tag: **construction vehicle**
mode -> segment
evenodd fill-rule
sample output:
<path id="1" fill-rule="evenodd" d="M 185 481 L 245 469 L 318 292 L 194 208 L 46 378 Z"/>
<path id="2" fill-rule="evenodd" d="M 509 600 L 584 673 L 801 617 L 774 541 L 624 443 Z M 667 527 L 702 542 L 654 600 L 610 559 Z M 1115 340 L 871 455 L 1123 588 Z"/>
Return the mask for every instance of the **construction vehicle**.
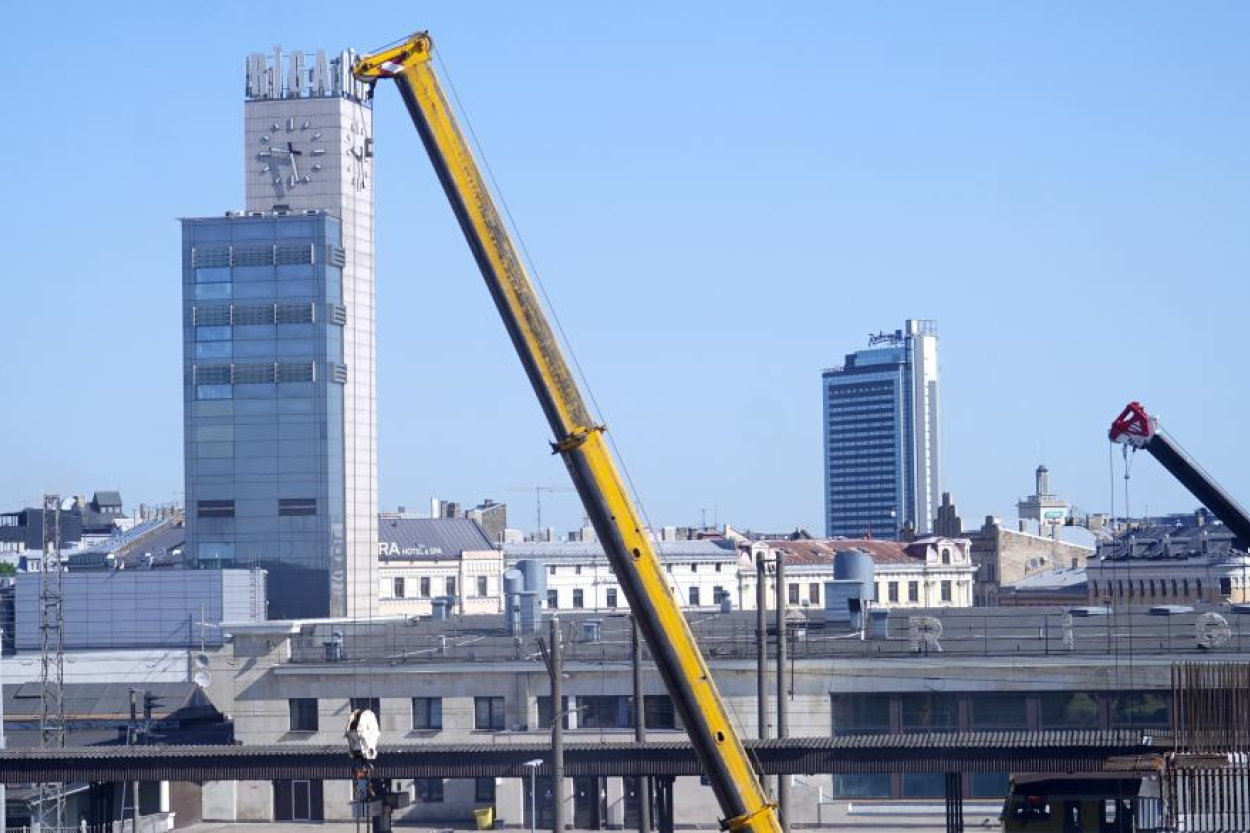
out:
<path id="1" fill-rule="evenodd" d="M 1139 402 L 1130 402 L 1111 426 L 1109 436 L 1111 441 L 1147 451 L 1201 503 L 1209 509 L 1237 538 L 1243 547 L 1250 546 L 1250 515 L 1161 428 L 1156 417 L 1148 413 Z"/>
<path id="2" fill-rule="evenodd" d="M 616 575 L 723 812 L 722 829 L 776 833 L 783 829 L 775 805 L 768 799 L 740 741 L 651 542 L 609 450 L 604 427 L 592 418 L 472 153 L 460 129 L 432 65 L 432 42 L 427 32 L 418 32 L 397 45 L 359 59 L 352 69 L 356 77 L 374 86 L 379 79 L 392 78 L 398 87 L 554 435 L 552 450 L 561 456 Z"/>

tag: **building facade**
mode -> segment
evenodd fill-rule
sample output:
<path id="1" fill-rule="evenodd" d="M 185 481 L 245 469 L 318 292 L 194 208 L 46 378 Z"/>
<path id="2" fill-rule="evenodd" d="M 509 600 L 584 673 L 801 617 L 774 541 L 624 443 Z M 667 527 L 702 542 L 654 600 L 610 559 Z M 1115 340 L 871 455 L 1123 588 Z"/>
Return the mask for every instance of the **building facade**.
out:
<path id="1" fill-rule="evenodd" d="M 378 523 L 379 613 L 384 615 L 428 616 L 433 613 L 434 601 L 439 598 L 451 600 L 450 612 L 462 614 L 489 614 L 503 612 L 502 584 L 503 556 L 476 521 L 468 518 L 416 518 L 396 513 L 380 515 Z"/>
<path id="2" fill-rule="evenodd" d="M 868 348 L 847 355 L 843 366 L 825 370 L 822 375 L 826 534 L 830 537 L 854 537 L 895 538 L 905 524 L 920 532 L 932 532 L 940 487 L 940 441 L 938 339 L 934 321 L 908 319 L 904 329 L 871 337 Z"/>
<path id="3" fill-rule="evenodd" d="M 1010 732 L 1127 729 L 1152 733 L 1169 728 L 1172 663 L 1238 657 L 1241 650 L 1235 638 L 1205 649 L 1194 635 L 1204 611 L 1156 617 L 1138 610 L 1109 633 L 1105 620 L 1067 616 L 1064 608 L 891 612 L 883 632 L 857 636 L 814 611 L 792 642 L 788 733 L 793 737 L 881 736 L 963 732 Z M 234 717 L 236 739 L 243 744 L 336 745 L 353 704 L 366 703 L 379 711 L 383 744 L 546 744 L 553 713 L 548 675 L 534 640 L 508 636 L 497 617 L 464 617 L 455 622 L 267 623 L 232 630 L 233 640 L 213 655 L 210 695 L 219 710 Z M 622 615 L 560 613 L 566 648 L 567 741 L 625 742 L 633 737 L 629 621 Z M 870 827 L 891 831 L 923 821 L 900 822 L 898 801 L 928 804 L 927 826 L 941 828 L 945 775 L 900 768 L 874 773 L 848 768 L 847 773 L 797 776 L 791 780 L 791 824 L 807 827 Z M 423 826 L 464 827 L 477 809 L 492 807 L 501 827 L 529 828 L 530 780 L 521 776 L 501 779 L 396 779 L 396 788 L 409 791 L 413 801 L 395 820 Z M 736 613 L 687 617 L 741 737 L 759 736 L 754 614 Z M 573 829 L 632 828 L 637 810 L 630 778 L 575 778 L 562 790 Z M 206 783 L 203 816 L 206 821 L 269 821 L 291 782 Z M 679 777 L 672 791 L 675 829 L 693 829 L 719 816 L 711 788 L 698 777 Z M 644 667 L 644 711 L 649 742 L 680 740 L 683 732 L 658 675 L 648 662 Z M 299 818 L 350 819 L 350 784 L 346 780 L 318 783 Z M 974 766 L 960 775 L 964 796 L 991 802 L 995 817 L 1008 787 L 1008 771 L 985 772 Z M 536 827 L 550 829 L 551 784 L 538 778 Z M 343 654 L 328 657 L 323 645 L 334 630 L 343 634 Z M 917 649 L 914 618 L 929 624 L 928 650 Z M 599 620 L 598 642 L 582 639 L 584 618 Z M 1228 624 L 1239 633 L 1241 614 L 1223 612 Z M 1117 661 L 1134 639 L 1137 649 L 1132 661 Z M 1010 665 L 1010 673 L 987 673 L 987 668 Z M 765 733 L 776 735 L 771 707 Z"/>
<path id="4" fill-rule="evenodd" d="M 254 54 L 247 60 L 244 138 L 246 210 L 223 217 L 183 220 L 185 447 L 188 557 L 196 566 L 258 566 L 269 570 L 269 617 L 366 616 L 376 608 L 376 432 L 371 113 L 365 88 L 350 76 L 351 52 L 332 59 L 275 49 L 272 55 Z"/>
<path id="5" fill-rule="evenodd" d="M 1203 524 L 1184 527 L 1149 527 L 1130 531 L 1113 540 L 1099 543 L 1096 557 L 1090 558 L 1086 567 L 1090 602 L 1114 606 L 1211 603 L 1244 603 L 1250 600 L 1250 554 L 1241 549 L 1234 535 L 1221 524 Z"/>

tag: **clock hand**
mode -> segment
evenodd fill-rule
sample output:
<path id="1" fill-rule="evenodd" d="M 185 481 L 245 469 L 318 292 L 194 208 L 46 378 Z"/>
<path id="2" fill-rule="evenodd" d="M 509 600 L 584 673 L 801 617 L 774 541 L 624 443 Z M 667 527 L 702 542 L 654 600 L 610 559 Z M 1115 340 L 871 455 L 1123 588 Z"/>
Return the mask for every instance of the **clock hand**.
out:
<path id="1" fill-rule="evenodd" d="M 293 155 L 302 155 L 302 151 L 295 150 L 293 147 L 293 143 L 288 142 L 288 150 L 287 152 Z"/>
<path id="2" fill-rule="evenodd" d="M 296 152 L 292 150 L 288 154 L 291 162 L 293 177 L 293 183 L 298 181 L 300 177 L 297 166 Z"/>

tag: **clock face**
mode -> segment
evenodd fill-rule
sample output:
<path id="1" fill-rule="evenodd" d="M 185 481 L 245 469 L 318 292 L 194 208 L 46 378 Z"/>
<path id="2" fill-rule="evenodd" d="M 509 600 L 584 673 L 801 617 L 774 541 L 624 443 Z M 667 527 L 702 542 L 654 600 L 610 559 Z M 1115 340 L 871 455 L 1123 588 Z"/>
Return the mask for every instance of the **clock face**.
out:
<path id="1" fill-rule="evenodd" d="M 275 191 L 280 194 L 291 192 L 319 177 L 325 165 L 327 152 L 324 132 L 316 127 L 310 118 L 298 116 L 289 116 L 284 119 L 273 121 L 268 132 L 260 137 L 256 158 L 261 174 L 270 180 Z"/>

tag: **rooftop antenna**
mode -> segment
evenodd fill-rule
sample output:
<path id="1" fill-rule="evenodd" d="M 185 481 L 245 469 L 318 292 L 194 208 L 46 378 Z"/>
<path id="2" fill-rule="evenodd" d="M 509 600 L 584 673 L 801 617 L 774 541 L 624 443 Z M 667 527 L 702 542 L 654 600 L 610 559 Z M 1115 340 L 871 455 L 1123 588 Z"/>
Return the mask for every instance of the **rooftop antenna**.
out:
<path id="1" fill-rule="evenodd" d="M 63 603 L 63 568 L 59 550 L 61 501 L 58 495 L 44 494 L 42 515 L 43 543 L 40 578 L 41 690 L 41 713 L 40 718 L 41 744 L 42 748 L 61 748 L 65 746 Z M 65 797 L 61 783 L 41 783 L 39 787 L 38 810 L 42 826 L 58 830 L 64 827 Z"/>

